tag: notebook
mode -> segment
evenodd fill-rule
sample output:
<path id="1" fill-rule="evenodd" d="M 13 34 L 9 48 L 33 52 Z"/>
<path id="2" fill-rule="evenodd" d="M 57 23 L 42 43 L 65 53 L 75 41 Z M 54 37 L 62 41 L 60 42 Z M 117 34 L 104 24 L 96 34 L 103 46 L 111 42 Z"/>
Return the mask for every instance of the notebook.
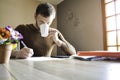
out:
<path id="1" fill-rule="evenodd" d="M 79 51 L 78 50 L 77 55 L 72 55 L 71 58 L 82 60 L 88 61 L 101 60 L 120 60 L 120 51 Z"/>

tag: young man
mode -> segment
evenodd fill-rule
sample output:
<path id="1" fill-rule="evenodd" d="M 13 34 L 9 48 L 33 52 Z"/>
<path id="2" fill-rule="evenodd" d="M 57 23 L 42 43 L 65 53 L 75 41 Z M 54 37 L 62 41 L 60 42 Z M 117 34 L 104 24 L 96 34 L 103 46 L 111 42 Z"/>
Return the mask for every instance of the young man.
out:
<path id="1" fill-rule="evenodd" d="M 36 23 L 35 24 L 19 25 L 20 26 L 16 27 L 16 31 L 17 29 L 23 36 L 24 37 L 22 41 L 28 46 L 26 47 L 25 47 L 20 43 L 21 50 L 19 51 L 13 51 L 12 57 L 13 56 L 17 58 L 25 58 L 33 56 L 51 56 L 51 53 L 55 45 L 56 45 L 62 49 L 65 53 L 70 55 L 75 54 L 76 54 L 76 50 L 75 49 L 70 43 L 66 41 L 62 34 L 56 29 L 50 27 L 50 26 L 54 19 L 56 14 L 55 8 L 50 4 L 48 3 L 44 3 L 39 5 L 38 6 L 35 13 L 35 19 Z"/>

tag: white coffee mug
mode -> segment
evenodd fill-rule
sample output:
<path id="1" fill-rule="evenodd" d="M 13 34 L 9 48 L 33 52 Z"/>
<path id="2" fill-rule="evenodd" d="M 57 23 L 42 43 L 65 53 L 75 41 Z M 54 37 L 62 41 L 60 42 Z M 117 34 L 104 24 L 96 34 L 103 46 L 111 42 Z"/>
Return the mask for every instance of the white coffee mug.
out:
<path id="1" fill-rule="evenodd" d="M 45 24 L 42 24 L 38 27 L 40 28 L 40 32 L 42 37 L 47 37 L 49 33 L 49 25 Z"/>

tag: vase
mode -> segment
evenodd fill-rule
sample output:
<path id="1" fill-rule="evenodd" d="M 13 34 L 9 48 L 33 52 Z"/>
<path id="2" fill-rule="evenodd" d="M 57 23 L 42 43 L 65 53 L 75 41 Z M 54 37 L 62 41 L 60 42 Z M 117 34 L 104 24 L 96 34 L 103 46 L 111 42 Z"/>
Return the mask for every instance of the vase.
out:
<path id="1" fill-rule="evenodd" d="M 2 64 L 6 63 L 4 64 L 9 63 L 10 58 L 12 50 L 12 46 L 13 48 L 12 44 L 7 44 L 5 45 L 0 45 L 0 64 Z"/>

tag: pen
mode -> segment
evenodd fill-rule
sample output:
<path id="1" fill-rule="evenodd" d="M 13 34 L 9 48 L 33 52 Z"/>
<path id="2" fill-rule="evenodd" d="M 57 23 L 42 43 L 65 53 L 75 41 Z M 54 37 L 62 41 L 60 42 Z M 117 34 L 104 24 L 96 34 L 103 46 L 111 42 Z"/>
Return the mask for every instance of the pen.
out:
<path id="1" fill-rule="evenodd" d="M 27 47 L 25 43 L 22 41 L 21 42 L 25 48 L 26 47 Z"/>

